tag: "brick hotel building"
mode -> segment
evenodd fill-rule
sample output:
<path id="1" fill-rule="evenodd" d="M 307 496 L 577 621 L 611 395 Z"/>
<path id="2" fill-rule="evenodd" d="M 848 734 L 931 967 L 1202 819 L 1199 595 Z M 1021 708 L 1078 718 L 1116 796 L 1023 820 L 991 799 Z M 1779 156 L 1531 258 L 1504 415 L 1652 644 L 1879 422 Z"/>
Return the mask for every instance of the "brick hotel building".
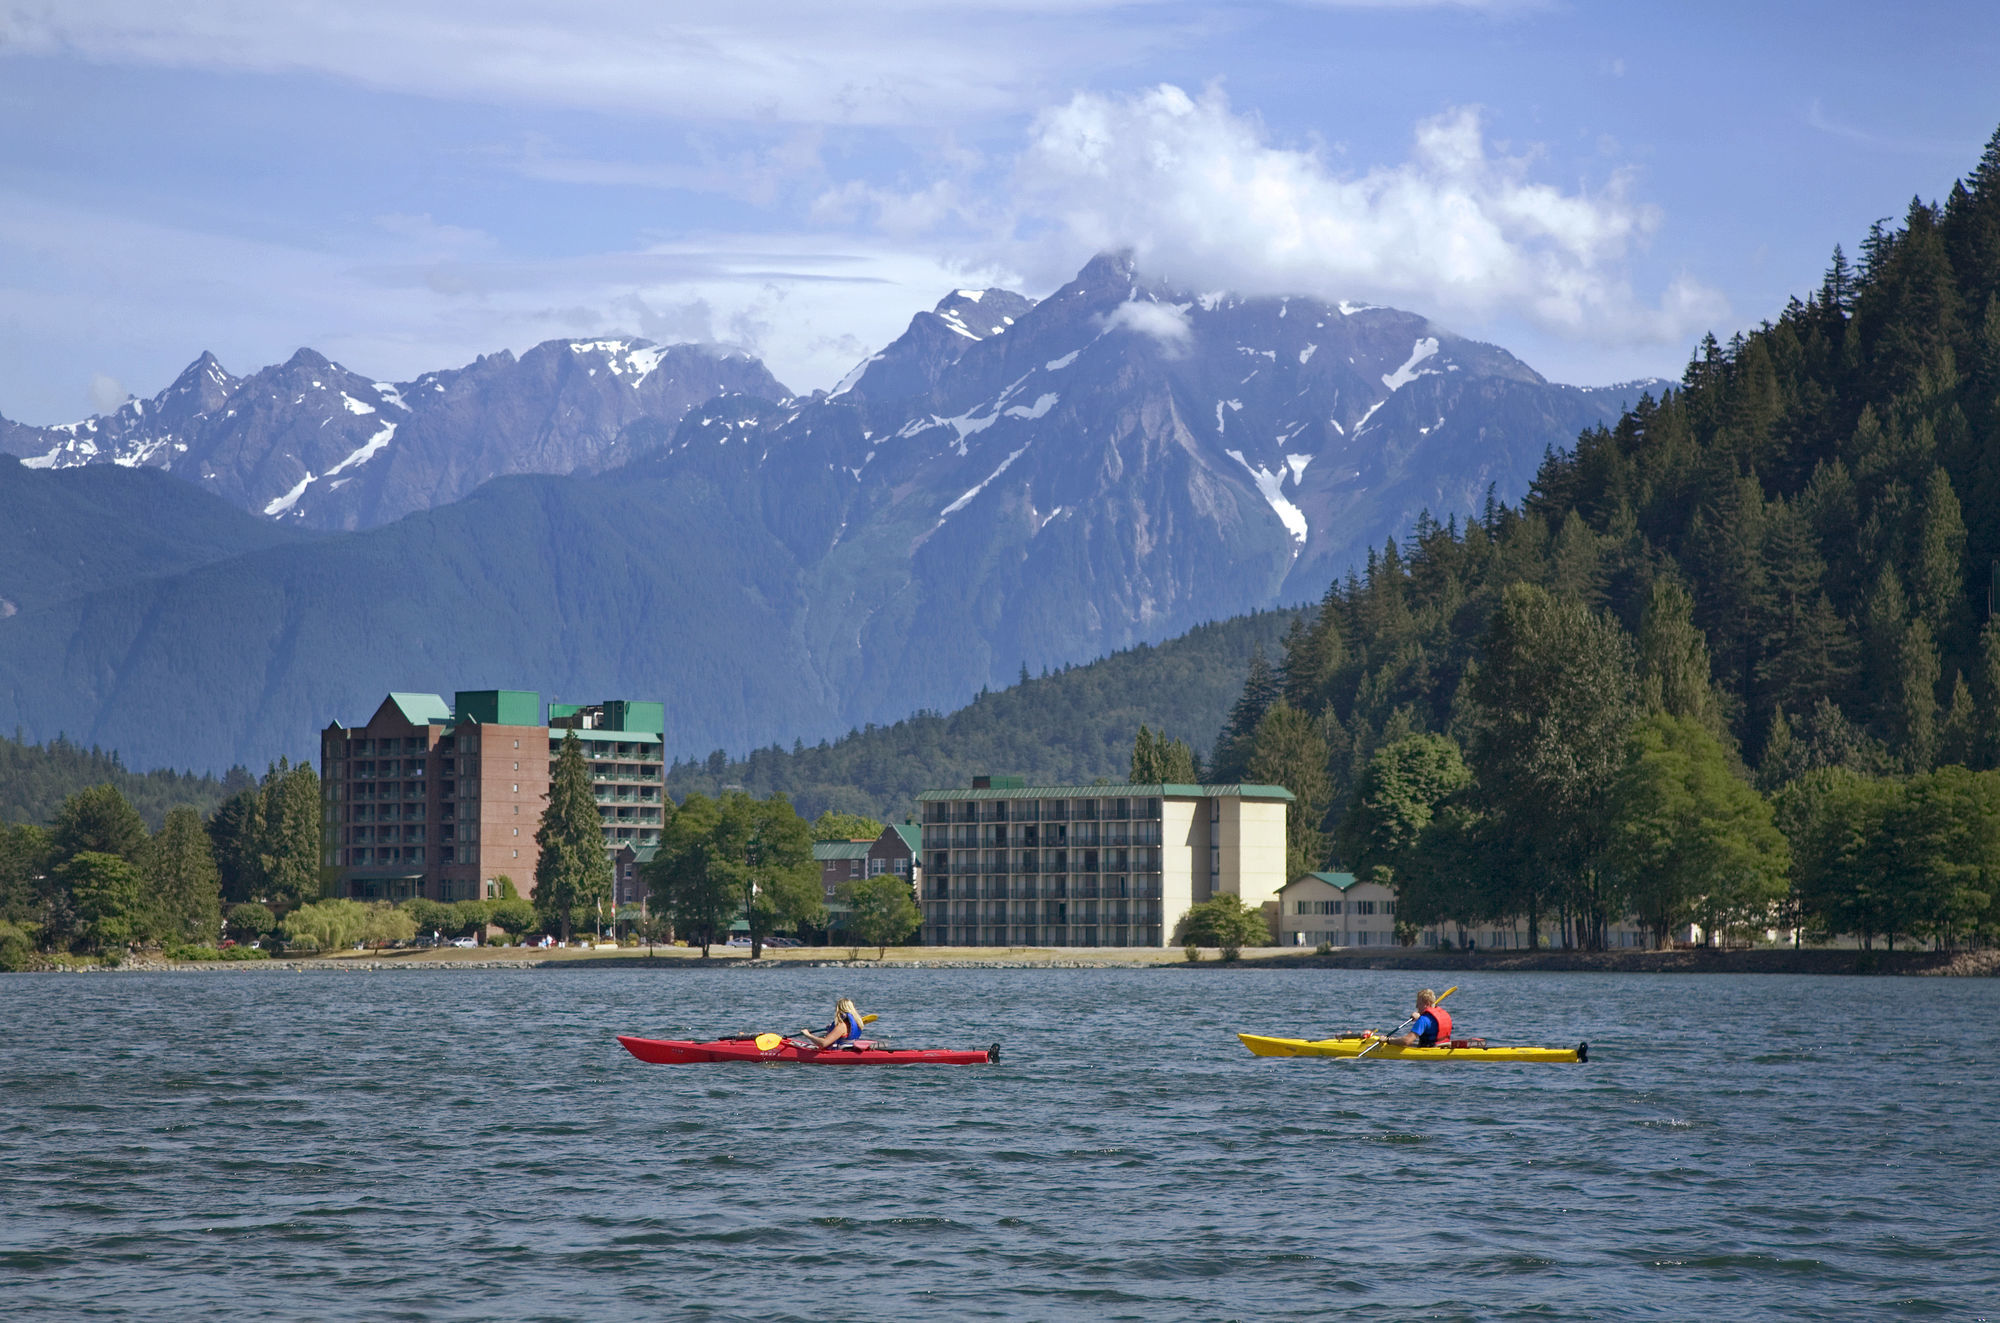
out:
<path id="1" fill-rule="evenodd" d="M 539 694 L 531 691 L 458 691 L 449 705 L 435 693 L 390 693 L 365 725 L 349 728 L 335 721 L 322 732 L 324 854 L 329 896 L 395 901 L 419 896 L 441 901 L 495 898 L 499 876 L 509 877 L 523 897 L 531 893 L 538 853 L 534 838 L 546 800 L 552 763 L 565 736 L 574 731 L 589 762 L 608 852 L 648 852 L 659 843 L 664 799 L 664 705 L 616 700 L 590 705 L 549 704 L 545 719 Z"/>

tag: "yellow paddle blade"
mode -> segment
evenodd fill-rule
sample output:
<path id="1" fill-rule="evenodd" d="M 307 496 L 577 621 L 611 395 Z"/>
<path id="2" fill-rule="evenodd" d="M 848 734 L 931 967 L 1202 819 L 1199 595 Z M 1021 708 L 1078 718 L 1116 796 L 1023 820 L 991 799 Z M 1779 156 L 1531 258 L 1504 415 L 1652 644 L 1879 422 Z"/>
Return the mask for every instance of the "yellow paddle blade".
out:
<path id="1" fill-rule="evenodd" d="M 876 1014 L 870 1014 L 862 1017 L 862 1024 L 868 1024 L 877 1021 L 880 1017 Z"/>
<path id="2" fill-rule="evenodd" d="M 780 1034 L 769 1032 L 758 1034 L 754 1041 L 757 1048 L 761 1051 L 768 1051 L 779 1047 L 784 1040 Z"/>

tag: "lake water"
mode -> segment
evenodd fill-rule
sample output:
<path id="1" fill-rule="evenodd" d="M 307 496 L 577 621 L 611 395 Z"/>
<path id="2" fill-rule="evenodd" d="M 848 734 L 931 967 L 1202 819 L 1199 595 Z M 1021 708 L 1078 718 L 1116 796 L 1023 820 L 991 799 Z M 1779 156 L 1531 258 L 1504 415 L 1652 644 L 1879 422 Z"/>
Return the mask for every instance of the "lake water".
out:
<path id="1" fill-rule="evenodd" d="M 0 1313 L 10 1318 L 628 1319 L 1395 1319 L 1982 1318 L 2000 1315 L 1999 983 L 1990 980 L 1471 974 L 1449 1004 L 1464 1034 L 1592 1048 L 1585 1066 L 1452 1065 L 1252 1059 L 1231 1034 L 1393 1026 L 1415 988 L 1409 973 L 1252 970 L 696 970 L 644 971 L 131 974 L 0 978 Z M 641 1065 L 614 1043 L 618 1031 L 666 1038 L 821 1023 L 846 991 L 898 1046 L 1004 1046 L 999 1066 L 895 1070 Z"/>

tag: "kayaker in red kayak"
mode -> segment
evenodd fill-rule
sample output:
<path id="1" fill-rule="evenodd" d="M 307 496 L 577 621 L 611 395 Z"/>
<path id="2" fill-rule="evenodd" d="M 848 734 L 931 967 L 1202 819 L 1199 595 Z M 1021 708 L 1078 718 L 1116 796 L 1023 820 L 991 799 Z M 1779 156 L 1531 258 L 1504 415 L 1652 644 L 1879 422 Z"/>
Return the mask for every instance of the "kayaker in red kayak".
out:
<path id="1" fill-rule="evenodd" d="M 1438 997 L 1432 989 L 1425 988 L 1417 992 L 1415 1020 L 1408 1031 L 1392 1036 L 1385 1041 L 1397 1045 L 1430 1047 L 1442 1042 L 1448 1045 L 1454 1041 L 1450 1014 L 1438 1005 Z M 1458 1041 L 1467 1046 L 1485 1047 L 1485 1039 L 1463 1039 Z"/>
<path id="2" fill-rule="evenodd" d="M 842 997 L 836 1003 L 833 1023 L 818 1033 L 803 1029 L 800 1035 L 821 1048 L 859 1048 L 862 1034 L 862 1018 L 852 999 Z"/>

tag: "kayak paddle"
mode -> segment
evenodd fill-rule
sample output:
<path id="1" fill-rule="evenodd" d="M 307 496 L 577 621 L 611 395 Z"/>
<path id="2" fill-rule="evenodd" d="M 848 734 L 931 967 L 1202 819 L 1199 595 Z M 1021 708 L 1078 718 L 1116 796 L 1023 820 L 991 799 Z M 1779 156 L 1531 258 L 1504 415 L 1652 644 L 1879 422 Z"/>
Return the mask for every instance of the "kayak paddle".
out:
<path id="1" fill-rule="evenodd" d="M 1364 1048 L 1350 1060 L 1358 1060 L 1395 1035 L 1400 1033 L 1415 1022 L 1420 1017 L 1420 1013 L 1409 1018 L 1390 1035 L 1381 1037 L 1374 1043 Z M 1455 984 L 1437 997 L 1434 1005 L 1441 1002 L 1457 990 Z"/>

